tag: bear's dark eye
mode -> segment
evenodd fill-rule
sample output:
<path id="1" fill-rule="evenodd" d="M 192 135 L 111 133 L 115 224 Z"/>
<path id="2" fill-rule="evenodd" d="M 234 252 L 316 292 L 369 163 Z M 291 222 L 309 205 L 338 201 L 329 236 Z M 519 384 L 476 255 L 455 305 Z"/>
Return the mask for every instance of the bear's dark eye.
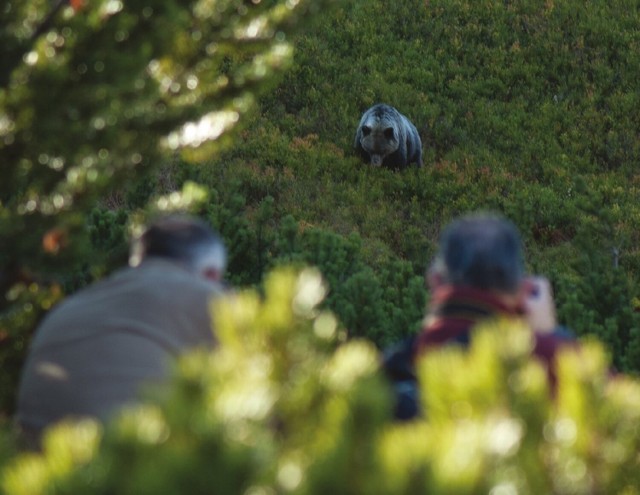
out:
<path id="1" fill-rule="evenodd" d="M 362 132 L 364 136 L 368 136 L 370 134 L 371 130 L 372 129 L 368 126 L 363 126 L 362 131 Z"/>
<path id="2" fill-rule="evenodd" d="M 384 130 L 384 134 L 387 139 L 393 139 L 394 137 L 394 132 L 393 128 L 389 127 Z"/>

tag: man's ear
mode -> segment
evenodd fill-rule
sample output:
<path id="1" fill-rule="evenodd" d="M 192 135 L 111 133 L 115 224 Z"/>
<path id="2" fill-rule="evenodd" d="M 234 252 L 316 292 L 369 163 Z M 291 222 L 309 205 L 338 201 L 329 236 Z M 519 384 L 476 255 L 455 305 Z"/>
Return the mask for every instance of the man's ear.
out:
<path id="1" fill-rule="evenodd" d="M 216 282 L 220 282 L 222 279 L 222 273 L 221 271 L 214 268 L 208 267 L 210 268 L 206 268 L 202 271 L 202 275 L 205 279 L 210 280 Z"/>
<path id="2" fill-rule="evenodd" d="M 425 275 L 425 281 L 428 289 L 432 291 L 446 284 L 446 280 L 442 273 L 433 266 L 429 268 L 429 269 Z"/>

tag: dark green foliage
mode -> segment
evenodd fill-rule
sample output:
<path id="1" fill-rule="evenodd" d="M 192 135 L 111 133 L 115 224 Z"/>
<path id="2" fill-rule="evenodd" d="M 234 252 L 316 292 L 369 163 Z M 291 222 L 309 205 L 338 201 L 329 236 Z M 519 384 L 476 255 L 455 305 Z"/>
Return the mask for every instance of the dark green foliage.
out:
<path id="1" fill-rule="evenodd" d="M 351 335 L 370 338 L 379 346 L 385 346 L 416 330 L 423 312 L 426 294 L 422 275 L 416 275 L 411 264 L 386 254 L 377 254 L 375 267 L 368 266 L 370 257 L 359 235 L 354 233 L 346 237 L 315 227 L 303 227 L 290 214 L 277 222 L 275 199 L 266 195 L 251 214 L 251 221 L 242 214 L 247 205 L 246 199 L 230 187 L 223 196 L 214 191 L 208 209 L 207 217 L 220 231 L 229 247 L 229 280 L 236 285 L 257 284 L 265 271 L 275 266 L 290 264 L 314 266 L 321 270 L 331 289 L 325 304 L 336 313 Z"/>
<path id="2" fill-rule="evenodd" d="M 423 278 L 414 274 L 409 263 L 391 259 L 382 261 L 372 269 L 365 262 L 360 237 L 352 235 L 345 239 L 337 235 L 311 228 L 300 235 L 296 251 L 290 253 L 282 252 L 284 262 L 299 261 L 318 267 L 325 277 L 330 288 L 326 303 L 329 308 L 335 312 L 348 331 L 349 336 L 369 338 L 382 348 L 417 330 L 425 303 L 425 292 Z"/>
<path id="3" fill-rule="evenodd" d="M 622 266 L 614 249 L 602 245 L 598 251 L 593 250 L 595 246 L 591 243 L 590 250 L 572 263 L 579 277 L 558 274 L 558 292 L 560 300 L 560 317 L 565 321 L 570 321 L 572 326 L 578 334 L 596 334 L 608 347 L 612 355 L 615 367 L 620 371 L 637 373 L 640 369 L 637 352 L 639 344 L 640 314 L 633 306 L 632 299 L 637 290 L 634 280 Z"/>

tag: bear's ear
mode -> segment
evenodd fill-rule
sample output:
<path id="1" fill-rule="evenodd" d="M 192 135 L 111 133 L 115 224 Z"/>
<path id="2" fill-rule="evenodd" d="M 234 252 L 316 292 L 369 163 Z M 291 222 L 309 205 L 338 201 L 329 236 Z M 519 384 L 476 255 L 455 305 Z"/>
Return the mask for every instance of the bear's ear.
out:
<path id="1" fill-rule="evenodd" d="M 384 134 L 387 139 L 394 139 L 394 129 L 391 127 L 389 127 L 384 130 Z"/>
<path id="2" fill-rule="evenodd" d="M 362 132 L 364 136 L 368 136 L 371 132 L 371 127 L 367 126 L 363 126 L 362 128 Z"/>

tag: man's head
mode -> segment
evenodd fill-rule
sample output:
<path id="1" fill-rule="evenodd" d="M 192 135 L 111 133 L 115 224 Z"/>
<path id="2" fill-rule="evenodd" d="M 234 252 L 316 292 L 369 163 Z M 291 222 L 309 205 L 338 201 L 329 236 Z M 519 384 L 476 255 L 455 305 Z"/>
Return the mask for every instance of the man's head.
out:
<path id="1" fill-rule="evenodd" d="M 516 294 L 524 277 L 524 265 L 521 239 L 517 228 L 508 220 L 498 215 L 483 213 L 477 213 L 462 217 L 447 226 L 440 237 L 439 251 L 429 277 L 438 277 L 440 282 L 457 286 L 464 286 L 506 294 Z"/>
<path id="2" fill-rule="evenodd" d="M 158 219 L 147 226 L 140 236 L 135 239 L 131 246 L 129 262 L 134 267 L 148 257 L 158 257 L 172 260 L 178 262 L 194 273 L 216 280 L 221 280 L 226 268 L 227 258 L 226 248 L 220 236 L 207 224 L 199 219 L 184 215 L 170 215 Z"/>

